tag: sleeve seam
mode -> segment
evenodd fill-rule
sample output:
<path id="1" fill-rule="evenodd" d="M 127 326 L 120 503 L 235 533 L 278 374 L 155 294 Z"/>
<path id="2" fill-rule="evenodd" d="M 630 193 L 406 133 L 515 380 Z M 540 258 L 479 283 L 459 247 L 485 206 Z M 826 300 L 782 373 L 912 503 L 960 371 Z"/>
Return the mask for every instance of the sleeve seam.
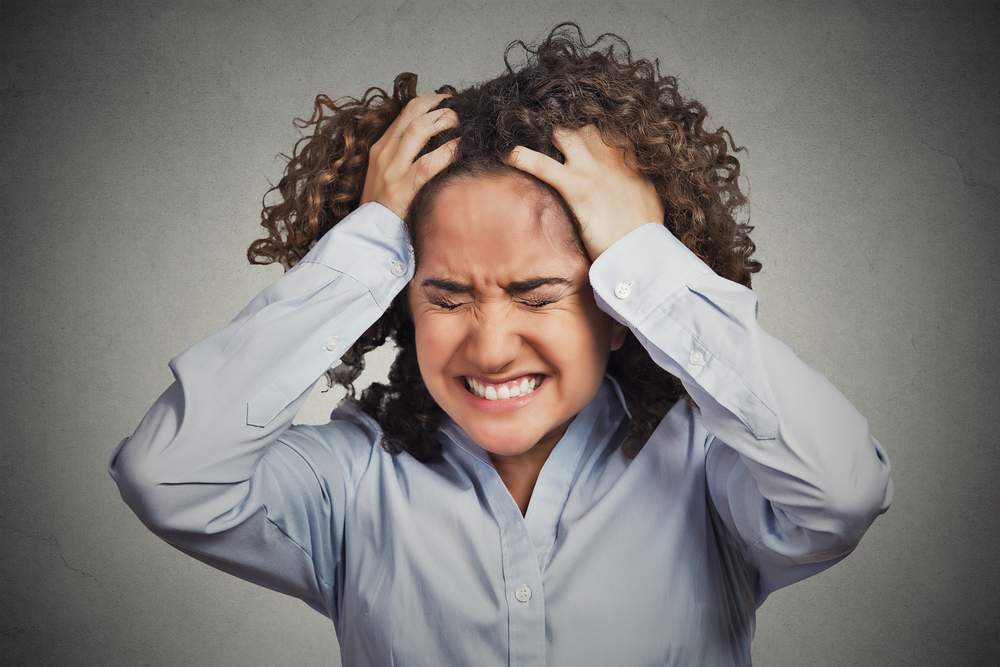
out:
<path id="1" fill-rule="evenodd" d="M 313 564 L 313 572 L 317 579 L 324 587 L 328 592 L 332 586 L 330 582 L 326 581 L 317 570 L 313 556 L 310 551 L 300 544 L 283 529 L 279 524 L 272 520 L 269 514 L 267 506 L 262 503 L 265 513 L 265 519 L 292 543 L 300 549 L 309 559 Z M 309 469 L 318 485 L 323 486 L 320 477 L 301 453 L 280 437 L 275 440 L 275 444 L 280 443 L 284 446 L 284 449 L 289 450 L 295 454 Z M 294 465 L 288 458 L 286 454 L 278 448 L 271 446 L 268 451 L 285 459 L 289 465 Z M 339 558 L 333 562 L 333 570 L 343 561 Z"/>

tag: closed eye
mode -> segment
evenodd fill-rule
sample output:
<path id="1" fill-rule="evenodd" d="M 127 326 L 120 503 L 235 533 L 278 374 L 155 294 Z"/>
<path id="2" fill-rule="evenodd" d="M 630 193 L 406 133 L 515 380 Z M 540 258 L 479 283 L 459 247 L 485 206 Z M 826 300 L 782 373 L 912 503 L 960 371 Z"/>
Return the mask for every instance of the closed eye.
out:
<path id="1" fill-rule="evenodd" d="M 456 309 L 465 304 L 462 303 L 455 303 L 442 299 L 430 298 L 429 302 L 435 306 L 439 307 L 443 309 L 451 311 Z"/>
<path id="2" fill-rule="evenodd" d="M 519 299 L 519 303 L 534 308 L 540 308 L 553 303 L 558 299 L 532 298 Z"/>

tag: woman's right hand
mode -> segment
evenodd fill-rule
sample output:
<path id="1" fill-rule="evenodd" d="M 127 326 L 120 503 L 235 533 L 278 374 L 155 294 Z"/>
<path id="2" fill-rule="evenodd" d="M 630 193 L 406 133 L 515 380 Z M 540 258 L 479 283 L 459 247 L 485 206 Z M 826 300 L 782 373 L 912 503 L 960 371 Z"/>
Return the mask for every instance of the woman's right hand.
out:
<path id="1" fill-rule="evenodd" d="M 416 192 L 429 180 L 448 165 L 453 158 L 458 142 L 457 138 L 414 160 L 431 137 L 458 124 L 457 114 L 452 109 L 441 109 L 430 111 L 449 95 L 443 94 L 421 96 L 411 100 L 381 138 L 371 148 L 361 203 L 376 202 L 393 211 L 398 217 L 403 218 Z"/>

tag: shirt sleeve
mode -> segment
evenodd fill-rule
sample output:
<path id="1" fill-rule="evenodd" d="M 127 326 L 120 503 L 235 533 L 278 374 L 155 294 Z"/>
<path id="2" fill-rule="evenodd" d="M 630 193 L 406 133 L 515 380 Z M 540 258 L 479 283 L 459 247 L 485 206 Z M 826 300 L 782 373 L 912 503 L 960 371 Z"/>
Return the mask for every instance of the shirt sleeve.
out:
<path id="1" fill-rule="evenodd" d="M 381 315 L 413 275 L 412 255 L 401 220 L 378 204 L 366 204 L 335 225 L 298 264 L 262 292 L 225 328 L 196 344 L 169 362 L 176 380 L 154 404 L 131 437 L 119 444 L 108 466 L 125 502 L 152 531 L 178 548 L 225 571 L 302 599 L 326 615 L 333 615 L 335 570 L 340 561 L 344 512 L 379 439 L 376 423 L 351 409 L 338 409 L 331 424 L 323 427 L 289 426 L 315 383 Z"/>
<path id="2" fill-rule="evenodd" d="M 742 554 L 755 580 L 755 596 L 758 606 L 770 592 L 820 571 L 850 553 L 877 516 L 888 509 L 893 492 L 889 461 L 881 445 L 869 433 L 866 420 L 823 375 L 800 361 L 789 348 L 763 330 L 756 321 L 757 298 L 751 290 L 718 276 L 660 224 L 652 223 L 633 231 L 602 254 L 591 268 L 591 280 L 600 307 L 632 330 L 657 364 L 680 379 L 700 410 L 702 422 L 708 432 L 706 470 L 709 495 L 735 547 Z"/>

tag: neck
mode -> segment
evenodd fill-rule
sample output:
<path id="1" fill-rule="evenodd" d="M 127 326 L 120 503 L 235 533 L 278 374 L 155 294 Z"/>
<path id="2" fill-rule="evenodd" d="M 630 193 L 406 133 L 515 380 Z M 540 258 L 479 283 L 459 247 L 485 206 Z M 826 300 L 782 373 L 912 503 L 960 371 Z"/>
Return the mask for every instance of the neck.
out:
<path id="1" fill-rule="evenodd" d="M 525 452 L 513 455 L 502 455 L 489 452 L 489 456 L 502 480 L 521 511 L 522 516 L 526 514 L 527 508 L 536 482 L 542 468 L 549 455 L 566 430 L 567 424 L 556 433 L 551 433 Z"/>

